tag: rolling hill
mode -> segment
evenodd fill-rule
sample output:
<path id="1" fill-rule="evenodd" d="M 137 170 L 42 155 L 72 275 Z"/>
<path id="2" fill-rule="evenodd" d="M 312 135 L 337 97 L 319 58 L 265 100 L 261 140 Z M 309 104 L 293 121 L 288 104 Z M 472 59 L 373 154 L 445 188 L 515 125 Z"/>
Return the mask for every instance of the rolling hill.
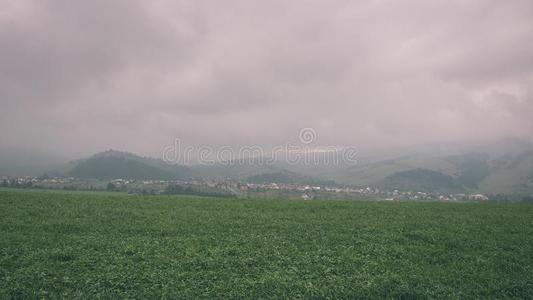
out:
<path id="1" fill-rule="evenodd" d="M 159 159 L 147 158 L 141 157 L 131 153 L 110 150 L 108 151 L 96 154 L 89 158 L 75 162 L 73 167 L 68 173 L 69 176 L 80 178 L 86 178 L 106 180 L 119 178 L 130 179 L 142 179 L 169 180 L 186 179 L 195 176 L 194 172 L 190 169 L 186 167 L 177 165 L 170 165 Z"/>

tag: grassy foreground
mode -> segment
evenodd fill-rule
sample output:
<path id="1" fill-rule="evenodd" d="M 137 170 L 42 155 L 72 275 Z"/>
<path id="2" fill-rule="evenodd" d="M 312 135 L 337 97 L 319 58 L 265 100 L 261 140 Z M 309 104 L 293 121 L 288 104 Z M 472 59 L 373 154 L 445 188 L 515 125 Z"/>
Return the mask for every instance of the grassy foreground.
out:
<path id="1" fill-rule="evenodd" d="M 510 297 L 533 298 L 533 205 L 519 204 L 379 203 L 375 202 L 240 200 L 185 197 L 148 197 L 102 194 L 0 190 L 0 298 L 95 298 L 161 298 L 191 297 L 214 298 L 370 298 L 414 298 L 437 297 L 465 298 Z"/>

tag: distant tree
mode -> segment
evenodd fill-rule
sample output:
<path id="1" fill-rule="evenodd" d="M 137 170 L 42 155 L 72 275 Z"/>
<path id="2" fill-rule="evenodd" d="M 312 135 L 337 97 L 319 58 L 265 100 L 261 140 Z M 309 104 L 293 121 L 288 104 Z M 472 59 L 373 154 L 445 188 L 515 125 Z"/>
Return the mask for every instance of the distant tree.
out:
<path id="1" fill-rule="evenodd" d="M 19 180 L 13 179 L 11 179 L 10 182 L 10 187 L 14 187 L 16 188 L 20 187 L 20 185 L 18 181 Z"/>
<path id="2" fill-rule="evenodd" d="M 7 180 L 5 179 L 3 179 L 2 183 L 2 187 L 8 187 L 9 185 Z"/>
<path id="3" fill-rule="evenodd" d="M 111 182 L 109 182 L 107 186 L 107 191 L 114 191 L 116 190 L 116 186 Z"/>
<path id="4" fill-rule="evenodd" d="M 184 190 L 182 186 L 178 185 L 168 185 L 165 189 L 164 193 L 170 195 L 183 194 L 184 192 Z"/>

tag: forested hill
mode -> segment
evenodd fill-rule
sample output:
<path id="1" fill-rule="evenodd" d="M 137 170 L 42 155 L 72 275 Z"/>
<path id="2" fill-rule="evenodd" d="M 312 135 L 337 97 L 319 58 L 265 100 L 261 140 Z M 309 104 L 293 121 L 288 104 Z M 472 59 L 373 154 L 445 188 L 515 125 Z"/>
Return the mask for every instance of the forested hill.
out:
<path id="1" fill-rule="evenodd" d="M 98 153 L 87 159 L 81 160 L 76 162 L 74 167 L 67 173 L 71 176 L 81 178 L 87 178 L 102 179 L 102 180 L 119 178 L 136 179 L 152 179 L 161 180 L 184 179 L 194 176 L 194 172 L 188 168 L 183 166 L 166 164 L 163 160 L 142 157 L 129 153 L 110 150 L 109 151 Z"/>

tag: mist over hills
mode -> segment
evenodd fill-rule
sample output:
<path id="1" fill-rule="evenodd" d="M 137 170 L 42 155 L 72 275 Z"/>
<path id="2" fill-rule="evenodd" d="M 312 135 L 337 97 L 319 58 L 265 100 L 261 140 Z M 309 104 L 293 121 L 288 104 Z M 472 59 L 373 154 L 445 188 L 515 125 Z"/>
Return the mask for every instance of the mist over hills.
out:
<path id="1" fill-rule="evenodd" d="M 420 153 L 390 158 L 384 160 L 367 162 L 363 161 L 359 164 L 342 170 L 333 174 L 335 180 L 340 182 L 373 185 L 388 188 L 429 190 L 434 189 L 456 191 L 475 191 L 494 194 L 530 194 L 533 190 L 533 149 L 532 144 L 518 140 L 505 140 L 495 143 L 475 146 L 448 152 L 440 152 L 437 156 L 430 153 Z"/>
<path id="2" fill-rule="evenodd" d="M 7 147 L 0 147 L 0 176 L 39 176 L 45 172 L 57 174 L 63 174 L 71 168 L 68 163 L 68 159 L 62 156 L 53 153 L 49 151 L 43 151 L 35 149 Z"/>
<path id="3" fill-rule="evenodd" d="M 56 160 L 43 162 L 34 159 L 19 164 L 17 170 L 17 162 L 23 161 L 20 157 L 6 164 L 6 156 L 15 154 L 3 152 L 3 160 L 0 160 L 0 175 L 39 175 L 44 173 L 81 178 L 107 180 L 119 178 L 168 180 L 205 179 L 231 179 L 254 183 L 291 183 L 315 185 L 348 185 L 360 187 L 371 186 L 386 189 L 450 192 L 479 192 L 491 194 L 533 194 L 533 147 L 530 143 L 519 140 L 504 140 L 489 144 L 482 144 L 460 148 L 435 149 L 434 153 L 428 151 L 362 152 L 356 165 L 340 164 L 291 164 L 281 159 L 268 164 L 252 161 L 219 162 L 214 164 L 185 166 L 167 163 L 161 159 L 139 156 L 132 153 L 111 150 L 99 153 L 84 159 L 61 163 Z M 40 156 L 45 161 L 47 156 Z"/>

